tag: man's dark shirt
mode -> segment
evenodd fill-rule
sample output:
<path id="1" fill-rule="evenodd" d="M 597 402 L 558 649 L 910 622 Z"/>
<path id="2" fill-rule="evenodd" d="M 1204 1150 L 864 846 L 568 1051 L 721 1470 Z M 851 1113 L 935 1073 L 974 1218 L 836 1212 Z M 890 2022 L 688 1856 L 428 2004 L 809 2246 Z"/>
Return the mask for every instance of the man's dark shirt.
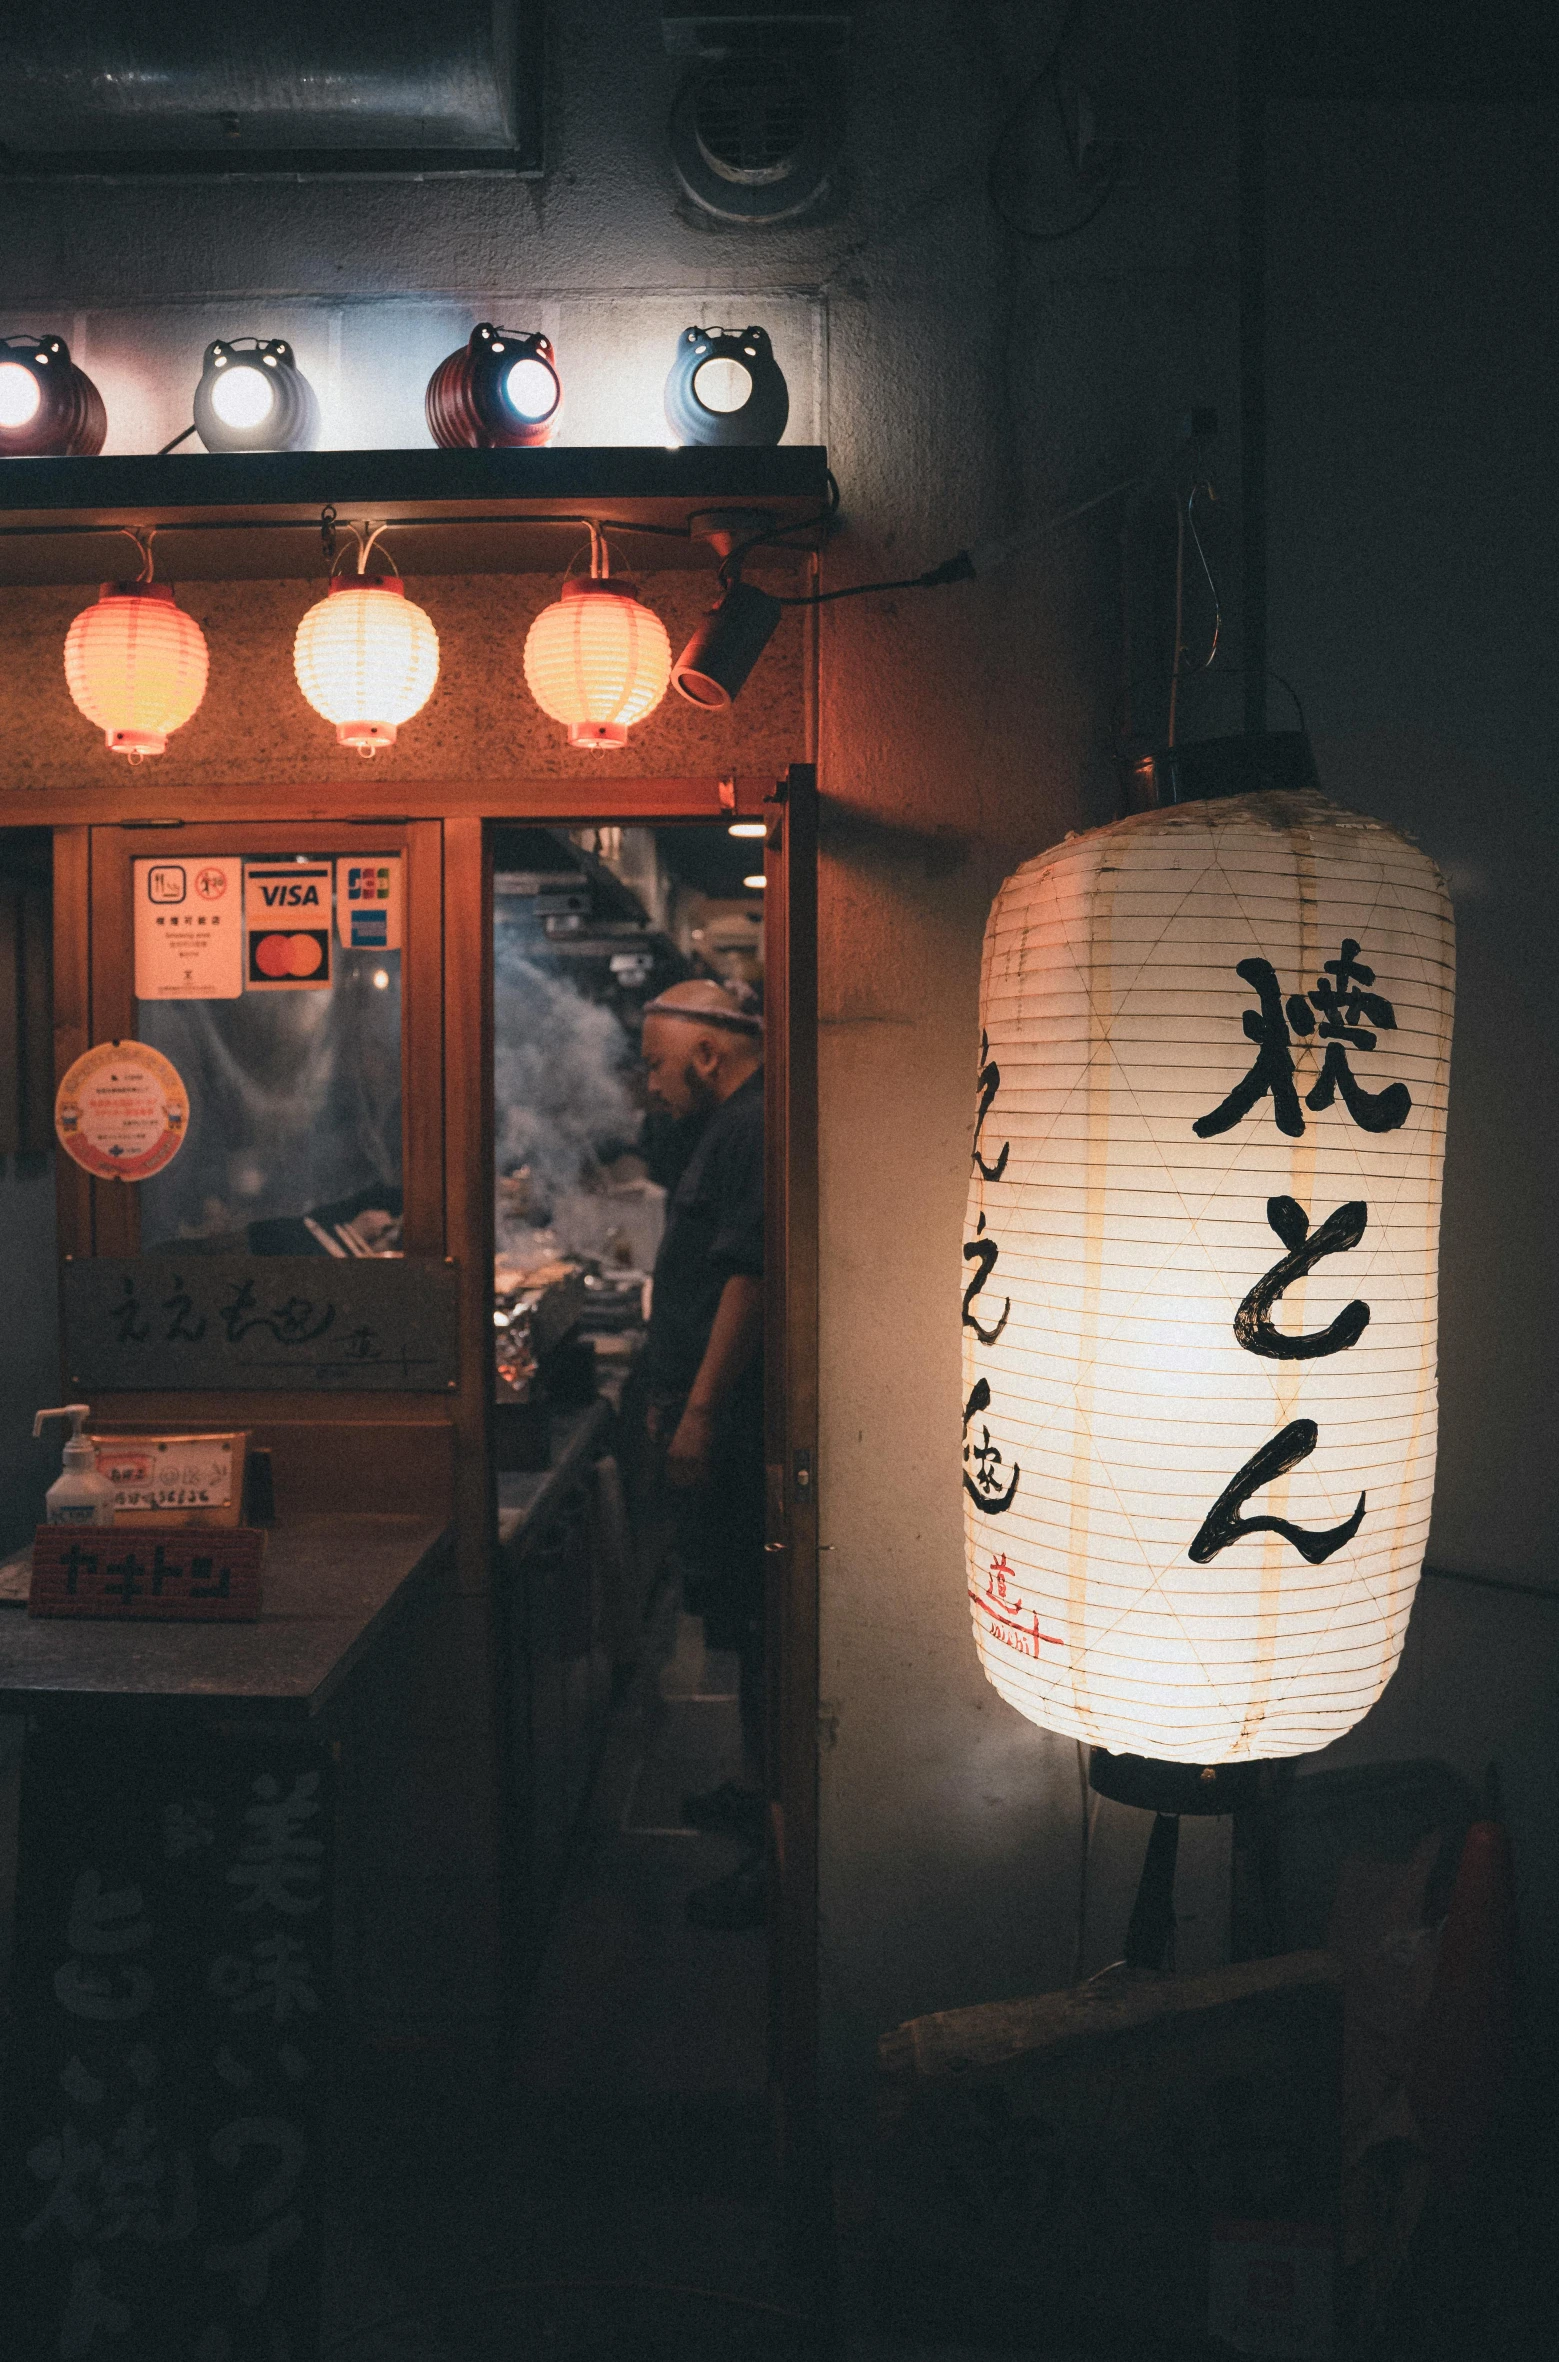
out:
<path id="1" fill-rule="evenodd" d="M 760 1279 L 763 1273 L 764 1089 L 760 1067 L 713 1111 L 668 1202 L 666 1227 L 655 1265 L 651 1320 L 646 1345 L 646 1374 L 652 1399 L 662 1403 L 686 1399 L 701 1366 L 726 1280 L 736 1274 Z M 761 1401 L 761 1358 L 755 1356 L 755 1372 Z"/>

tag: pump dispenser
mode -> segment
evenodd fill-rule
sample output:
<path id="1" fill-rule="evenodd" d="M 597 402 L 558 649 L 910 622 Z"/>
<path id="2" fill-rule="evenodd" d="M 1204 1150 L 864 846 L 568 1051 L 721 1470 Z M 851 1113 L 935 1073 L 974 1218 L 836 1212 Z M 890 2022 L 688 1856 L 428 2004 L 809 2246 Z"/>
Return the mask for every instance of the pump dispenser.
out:
<path id="1" fill-rule="evenodd" d="M 48 1490 L 45 1502 L 46 1522 L 111 1526 L 114 1522 L 114 1487 L 97 1472 L 94 1444 L 83 1433 L 83 1424 L 90 1414 L 90 1405 L 78 1404 L 39 1411 L 34 1418 L 33 1438 L 41 1437 L 45 1421 L 69 1417 L 73 1428 L 63 1450 L 63 1473 Z"/>

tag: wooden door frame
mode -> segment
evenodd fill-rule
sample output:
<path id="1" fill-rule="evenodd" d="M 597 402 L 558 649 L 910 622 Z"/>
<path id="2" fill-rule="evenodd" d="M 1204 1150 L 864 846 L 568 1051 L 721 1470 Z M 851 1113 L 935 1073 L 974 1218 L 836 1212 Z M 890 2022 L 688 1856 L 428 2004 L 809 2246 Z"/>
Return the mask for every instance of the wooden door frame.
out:
<path id="1" fill-rule="evenodd" d="M 818 1526 L 817 1521 L 818 1366 L 816 784 L 812 765 L 793 765 L 774 791 L 765 843 L 766 1183 L 765 1453 L 767 1478 L 766 1587 L 772 1860 L 770 1968 L 771 2078 L 780 2161 L 788 2191 L 805 2206 L 815 2147 L 818 2024 L 817 1897 Z"/>
<path id="2" fill-rule="evenodd" d="M 765 853 L 767 1221 L 766 1370 L 774 1895 L 770 1955 L 775 1980 L 771 2066 L 782 2153 L 793 2182 L 808 2170 L 814 2124 L 817 2033 L 817 1202 L 815 769 L 803 763 L 785 774 L 605 779 L 518 778 L 494 783 L 373 782 L 394 817 L 369 811 L 363 782 L 342 780 L 304 788 L 257 782 L 218 789 L 136 778 L 132 795 L 99 786 L 52 790 L 28 800 L 27 823 L 54 829 L 54 1049 L 56 1082 L 112 1021 L 128 1027 L 133 1000 L 128 861 L 163 851 L 191 856 L 252 848 L 265 853 L 292 837 L 318 852 L 403 848 L 408 855 L 403 1034 L 407 1066 L 438 1051 L 445 1085 L 436 1118 L 414 1132 L 415 1092 L 407 1091 L 406 1163 L 437 1170 L 438 1236 L 429 1217 L 419 1251 L 451 1255 L 461 1270 L 461 1378 L 444 1414 L 453 1422 L 458 1589 L 491 1599 L 495 1530 L 488 1368 L 493 1237 L 491 826 L 668 823 L 762 817 L 768 824 Z M 61 1255 L 136 1251 L 124 1208 L 100 1223 L 89 1176 L 61 1156 L 57 1196 Z M 275 1420 L 290 1397 L 126 1400 L 126 1415 Z M 337 1414 L 393 1419 L 396 1396 L 330 1398 Z M 296 1407 L 310 1421 L 328 1406 L 311 1396 Z"/>

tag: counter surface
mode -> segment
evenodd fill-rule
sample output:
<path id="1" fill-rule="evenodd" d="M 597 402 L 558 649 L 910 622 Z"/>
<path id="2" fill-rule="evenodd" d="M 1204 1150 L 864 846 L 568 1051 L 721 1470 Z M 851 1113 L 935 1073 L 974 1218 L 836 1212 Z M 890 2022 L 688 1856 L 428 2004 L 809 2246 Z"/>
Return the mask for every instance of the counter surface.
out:
<path id="1" fill-rule="evenodd" d="M 377 1640 L 434 1574 L 447 1530 L 434 1520 L 386 1514 L 299 1517 L 269 1531 L 263 1571 L 263 1611 L 256 1623 L 34 1619 L 16 1608 L 0 1613 L 0 1706 L 18 1712 L 109 1704 L 300 1722 L 318 1714 L 371 1643 Z"/>

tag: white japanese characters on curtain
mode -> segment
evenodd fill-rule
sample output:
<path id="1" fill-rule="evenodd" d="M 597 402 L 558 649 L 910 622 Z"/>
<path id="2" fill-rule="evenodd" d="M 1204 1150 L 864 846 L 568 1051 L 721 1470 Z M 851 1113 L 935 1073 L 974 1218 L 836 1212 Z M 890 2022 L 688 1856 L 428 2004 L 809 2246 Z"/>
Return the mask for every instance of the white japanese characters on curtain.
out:
<path id="1" fill-rule="evenodd" d="M 963 1479 L 968 1587 L 978 1652 L 997 1691 L 1035 1723 L 1115 1751 L 1204 1765 L 1315 1750 L 1351 1727 L 1379 1695 L 1397 1662 L 1426 1543 L 1434 1466 L 1437 1247 L 1454 973 L 1450 903 L 1432 861 L 1392 830 L 1308 795 L 1268 793 L 1153 812 L 1069 841 L 1021 867 L 996 896 L 985 939 L 973 1169 L 963 1259 Z"/>

